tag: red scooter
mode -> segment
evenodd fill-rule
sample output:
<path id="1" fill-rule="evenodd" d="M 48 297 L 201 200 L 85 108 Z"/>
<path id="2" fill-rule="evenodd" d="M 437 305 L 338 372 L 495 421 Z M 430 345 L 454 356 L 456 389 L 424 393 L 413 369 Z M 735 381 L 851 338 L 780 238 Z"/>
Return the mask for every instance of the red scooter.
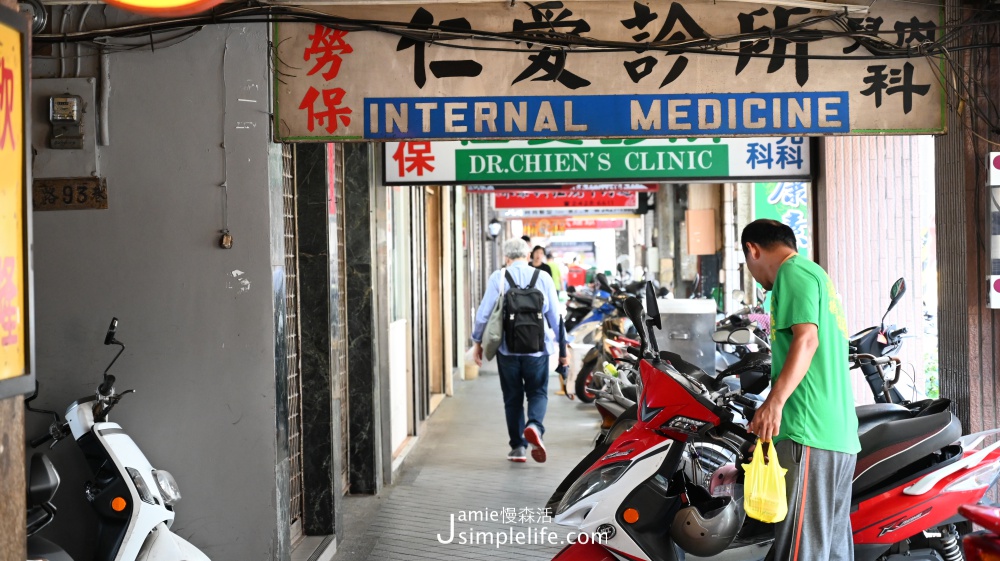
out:
<path id="1" fill-rule="evenodd" d="M 639 332 L 641 346 L 637 352 L 642 383 L 636 425 L 619 436 L 567 490 L 555 508 L 554 522 L 603 538 L 600 542 L 570 544 L 554 558 L 561 561 L 673 560 L 711 558 L 737 561 L 763 559 L 773 540 L 773 527 L 744 517 L 741 488 L 738 471 L 732 493 L 717 496 L 688 477 L 692 443 L 716 444 L 745 459 L 754 439 L 733 420 L 736 406 L 752 407 L 754 403 L 708 374 L 673 367 L 642 326 L 660 328 L 655 298 L 646 298 L 650 319 L 645 319 L 641 303 L 630 297 L 624 308 Z M 1000 443 L 977 450 L 984 439 L 1000 429 L 962 437 L 960 422 L 948 411 L 949 401 L 941 399 L 904 405 L 887 403 L 858 407 L 861 448 L 854 480 L 852 520 L 855 556 L 858 561 L 956 561 L 962 558 L 954 524 L 963 520 L 958 513 L 959 504 L 978 503 L 1000 475 Z M 880 369 L 892 361 L 889 356 L 870 358 Z"/>

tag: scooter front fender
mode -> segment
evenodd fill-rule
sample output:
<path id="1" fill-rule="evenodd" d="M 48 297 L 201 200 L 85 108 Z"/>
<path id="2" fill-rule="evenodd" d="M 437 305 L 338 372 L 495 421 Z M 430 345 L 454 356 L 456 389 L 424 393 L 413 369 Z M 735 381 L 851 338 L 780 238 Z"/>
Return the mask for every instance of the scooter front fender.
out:
<path id="1" fill-rule="evenodd" d="M 618 558 L 611 553 L 605 548 L 599 545 L 591 543 L 584 544 L 578 543 L 573 543 L 561 550 L 552 561 L 618 561 Z"/>
<path id="2" fill-rule="evenodd" d="M 165 524 L 161 523 L 154 528 L 147 537 L 138 556 L 136 561 L 211 561 L 208 557 L 194 546 L 168 529 Z"/>

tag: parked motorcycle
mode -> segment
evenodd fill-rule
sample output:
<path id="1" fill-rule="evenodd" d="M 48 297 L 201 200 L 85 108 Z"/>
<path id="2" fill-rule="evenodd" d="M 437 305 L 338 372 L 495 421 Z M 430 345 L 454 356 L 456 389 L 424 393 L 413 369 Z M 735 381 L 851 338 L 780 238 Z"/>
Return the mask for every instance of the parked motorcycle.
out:
<path id="1" fill-rule="evenodd" d="M 73 561 L 71 556 L 57 545 L 36 535 L 42 529 L 52 521 L 56 514 L 56 508 L 51 502 L 60 484 L 58 473 L 49 459 L 43 454 L 37 453 L 32 456 L 28 474 L 27 507 L 27 556 L 29 560 L 43 559 L 47 561 Z M 37 390 L 26 402 L 33 400 L 37 394 Z"/>
<path id="2" fill-rule="evenodd" d="M 906 290 L 905 279 L 899 278 L 890 289 L 890 303 L 881 321 L 879 326 L 871 326 L 851 336 L 849 341 L 850 352 L 878 356 L 893 356 L 897 354 L 902 344 L 902 336 L 907 333 L 907 328 L 903 327 L 897 329 L 895 325 L 884 325 L 885 318 L 901 299 Z M 862 373 L 870 387 L 877 403 L 900 403 L 904 401 L 903 397 L 893 384 L 888 385 L 873 364 L 866 364 L 861 367 Z"/>
<path id="3" fill-rule="evenodd" d="M 115 338 L 118 319 L 111 320 L 104 344 L 122 347 L 105 370 L 102 381 L 94 395 L 73 402 L 67 409 L 63 419 L 49 411 L 55 418 L 48 433 L 30 441 L 31 447 L 37 447 L 51 440 L 57 442 L 69 436 L 74 438 L 87 460 L 92 476 L 84 490 L 86 498 L 97 513 L 99 524 L 98 546 L 95 559 L 103 561 L 209 561 L 208 557 L 188 542 L 170 531 L 175 515 L 174 508 L 181 496 L 178 485 L 170 473 L 153 467 L 136 444 L 119 425 L 108 421 L 108 415 L 123 397 L 135 391 L 116 392 L 115 377 L 107 373 L 124 351 L 124 345 Z"/>
<path id="4" fill-rule="evenodd" d="M 763 559 L 773 540 L 773 527 L 745 518 L 737 479 L 732 495 L 713 496 L 706 486 L 696 484 L 682 467 L 689 443 L 709 442 L 745 459 L 754 440 L 734 419 L 735 404 L 753 408 L 753 402 L 715 378 L 684 372 L 672 366 L 645 331 L 660 326 L 655 300 L 647 300 L 650 319 L 645 319 L 639 300 L 628 299 L 624 308 L 639 331 L 641 347 L 638 352 L 642 386 L 635 425 L 621 435 L 605 450 L 563 496 L 555 510 L 554 521 L 591 535 L 603 536 L 601 543 L 573 543 L 554 557 L 562 561 L 601 561 L 617 559 L 672 561 L 684 557 L 740 560 Z M 852 491 L 852 521 L 855 557 L 860 561 L 957 561 L 960 557 L 956 527 L 959 505 L 979 502 L 1000 474 L 1000 442 L 977 450 L 986 437 L 999 433 L 996 429 L 962 437 L 960 422 L 948 411 L 949 401 L 942 399 L 914 405 L 877 404 L 858 409 L 861 446 Z M 872 357 L 877 370 L 892 361 L 888 357 Z"/>
<path id="5" fill-rule="evenodd" d="M 597 273 L 596 278 L 600 289 L 597 294 L 608 294 L 607 298 L 595 299 L 595 304 L 600 304 L 577 327 L 573 334 L 577 344 L 593 345 L 583 358 L 580 370 L 575 376 L 574 387 L 576 396 L 585 403 L 593 402 L 596 396 L 594 392 L 599 389 L 594 382 L 594 373 L 600 371 L 604 362 L 615 362 L 624 355 L 624 346 L 638 343 L 633 339 L 626 337 L 626 318 L 622 310 L 622 304 L 629 294 L 617 286 L 610 285 L 603 273 Z"/>

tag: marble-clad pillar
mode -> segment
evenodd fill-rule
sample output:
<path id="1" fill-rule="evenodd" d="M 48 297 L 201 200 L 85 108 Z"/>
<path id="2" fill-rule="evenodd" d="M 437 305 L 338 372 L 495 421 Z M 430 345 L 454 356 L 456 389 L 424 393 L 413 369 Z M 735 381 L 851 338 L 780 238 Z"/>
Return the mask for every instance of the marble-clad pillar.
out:
<path id="1" fill-rule="evenodd" d="M 371 146 L 361 143 L 344 143 L 344 231 L 347 345 L 348 371 L 348 406 L 350 413 L 348 442 L 350 493 L 367 494 L 377 493 L 381 485 L 381 413 L 377 397 L 379 393 L 376 356 L 375 309 L 373 247 L 376 233 L 373 215 L 373 159 Z"/>
<path id="2" fill-rule="evenodd" d="M 332 270 L 329 227 L 336 222 L 330 214 L 327 151 L 327 145 L 302 143 L 296 146 L 296 196 L 298 261 L 302 421 L 303 505 L 304 509 L 303 530 L 306 535 L 330 535 L 336 532 L 335 513 L 341 456 L 334 448 L 334 432 L 340 430 L 340 419 L 333 414 L 333 377 L 338 374 L 331 360 L 332 335 L 330 280 Z"/>

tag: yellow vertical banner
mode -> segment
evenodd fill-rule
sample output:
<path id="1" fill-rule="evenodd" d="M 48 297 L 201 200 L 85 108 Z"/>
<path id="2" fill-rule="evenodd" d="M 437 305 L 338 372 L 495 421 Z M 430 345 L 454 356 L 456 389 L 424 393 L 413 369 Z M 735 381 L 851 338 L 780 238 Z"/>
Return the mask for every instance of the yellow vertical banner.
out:
<path id="1" fill-rule="evenodd" d="M 27 291 L 25 270 L 27 263 L 25 236 L 26 209 L 24 204 L 25 190 L 25 120 L 26 112 L 24 94 L 24 35 L 20 28 L 10 23 L 8 17 L 0 20 L 0 380 L 27 375 Z"/>

